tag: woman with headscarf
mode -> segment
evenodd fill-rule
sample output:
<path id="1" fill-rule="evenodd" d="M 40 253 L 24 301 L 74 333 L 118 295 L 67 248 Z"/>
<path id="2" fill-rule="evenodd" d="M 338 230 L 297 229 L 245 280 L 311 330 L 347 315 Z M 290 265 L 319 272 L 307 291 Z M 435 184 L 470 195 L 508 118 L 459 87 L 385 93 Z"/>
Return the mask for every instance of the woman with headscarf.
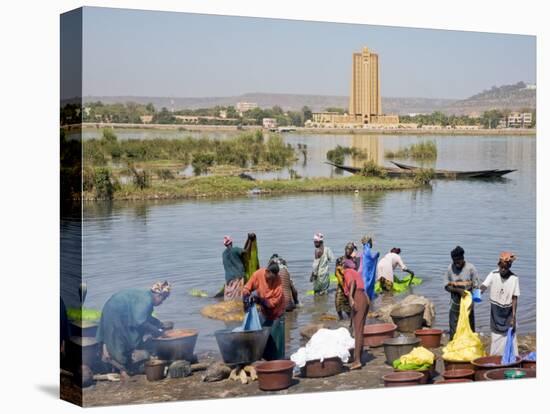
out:
<path id="1" fill-rule="evenodd" d="M 355 270 L 356 264 L 352 259 L 345 259 L 343 264 L 344 270 L 344 288 L 345 294 L 348 298 L 352 310 L 351 314 L 353 325 L 353 333 L 355 341 L 354 356 L 354 362 L 350 368 L 351 370 L 356 369 L 360 369 L 362 366 L 361 358 L 364 344 L 364 327 L 369 308 L 370 301 L 366 294 L 362 276 Z"/>
<path id="2" fill-rule="evenodd" d="M 228 235 L 224 236 L 223 241 L 225 248 L 222 254 L 222 262 L 225 274 L 225 285 L 223 291 L 224 301 L 237 300 L 241 300 L 243 286 L 246 281 L 247 268 L 247 260 L 249 260 L 253 243 L 255 243 L 256 237 L 255 233 L 249 233 L 244 248 L 238 247 L 233 245 L 233 238 Z M 257 266 L 249 273 L 257 270 Z"/>
<path id="3" fill-rule="evenodd" d="M 294 310 L 299 303 L 298 293 L 294 285 L 293 281 L 289 272 L 286 260 L 282 257 L 276 253 L 271 256 L 268 265 L 271 263 L 276 263 L 279 267 L 279 276 L 281 280 L 283 291 L 285 303 L 285 310 L 288 312 Z"/>
<path id="4" fill-rule="evenodd" d="M 157 337 L 163 335 L 165 326 L 159 320 L 152 316 L 154 307 L 161 305 L 170 294 L 171 286 L 168 281 L 155 283 L 150 289 L 126 289 L 114 294 L 104 305 L 97 333 L 96 338 L 101 345 L 103 361 L 112 365 L 119 370 L 122 379 L 127 379 L 128 375 L 139 371 L 143 362 L 149 358 L 144 337 L 148 336 Z"/>
<path id="5" fill-rule="evenodd" d="M 313 290 L 315 295 L 318 296 L 324 295 L 328 292 L 330 281 L 329 264 L 334 260 L 334 256 L 330 248 L 329 248 L 324 245 L 324 235 L 321 233 L 316 233 L 313 238 L 315 248 L 314 253 L 314 260 L 312 266 L 312 273 L 310 279 L 313 284 Z"/>
<path id="6" fill-rule="evenodd" d="M 482 293 L 489 289 L 491 312 L 490 310 L 491 342 L 491 355 L 504 355 L 508 329 L 511 328 L 515 333 L 516 327 L 518 298 L 520 295 L 519 280 L 517 276 L 511 271 L 512 263 L 516 260 L 516 256 L 510 252 L 501 252 L 499 257 L 498 268 L 490 273 L 481 285 L 480 289 Z M 518 355 L 518 348 L 516 334 L 513 337 L 513 346 L 515 354 Z"/>
<path id="7" fill-rule="evenodd" d="M 344 269 L 343 265 L 345 260 L 349 259 L 353 260 L 356 265 L 355 269 L 358 270 L 360 259 L 356 256 L 357 248 L 353 242 L 348 242 L 345 247 L 344 256 L 339 257 L 336 261 L 335 275 L 337 280 L 337 287 L 335 297 L 335 305 L 336 311 L 340 320 L 344 319 L 344 311 L 351 319 L 351 308 L 347 297 L 344 292 Z"/>
<path id="8" fill-rule="evenodd" d="M 373 252 L 372 248 L 373 246 L 373 237 L 366 235 L 361 240 L 363 246 L 363 250 L 361 258 L 360 272 L 363 278 L 366 294 L 371 301 L 374 297 L 374 288 L 376 277 L 376 272 L 377 264 L 380 253 L 378 252 Z"/>
<path id="9" fill-rule="evenodd" d="M 279 275 L 280 270 L 278 264 L 274 262 L 270 262 L 266 268 L 261 268 L 256 271 L 245 285 L 243 289 L 243 301 L 245 313 L 251 305 L 260 304 L 260 315 L 262 326 L 270 328 L 270 334 L 264 351 L 263 358 L 267 360 L 285 359 L 285 324 L 284 326 L 285 301 L 281 279 Z"/>

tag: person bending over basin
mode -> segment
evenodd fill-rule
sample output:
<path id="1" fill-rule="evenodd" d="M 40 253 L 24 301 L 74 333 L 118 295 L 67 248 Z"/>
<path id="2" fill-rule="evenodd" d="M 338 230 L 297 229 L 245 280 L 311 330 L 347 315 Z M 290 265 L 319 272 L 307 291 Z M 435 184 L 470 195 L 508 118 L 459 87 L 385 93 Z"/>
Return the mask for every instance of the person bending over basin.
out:
<path id="1" fill-rule="evenodd" d="M 169 295 L 171 290 L 171 286 L 167 281 L 155 283 L 150 289 L 126 289 L 112 295 L 104 305 L 96 337 L 102 351 L 102 360 L 120 371 L 121 380 L 126 380 L 131 375 L 141 372 L 144 362 L 149 358 L 148 345 L 150 337 L 158 337 L 162 335 L 166 326 L 152 315 L 154 307 L 160 306 Z"/>

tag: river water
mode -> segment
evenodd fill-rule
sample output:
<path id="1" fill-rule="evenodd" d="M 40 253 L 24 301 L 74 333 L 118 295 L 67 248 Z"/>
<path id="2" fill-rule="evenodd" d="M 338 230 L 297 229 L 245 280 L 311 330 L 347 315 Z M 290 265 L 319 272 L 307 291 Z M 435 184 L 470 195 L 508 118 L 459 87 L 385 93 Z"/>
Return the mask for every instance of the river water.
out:
<path id="1" fill-rule="evenodd" d="M 287 314 L 288 336 L 287 356 L 300 346 L 299 328 L 318 319 L 322 312 L 334 313 L 334 293 L 322 299 L 304 295 L 311 287 L 309 277 L 313 254 L 312 235 L 318 231 L 323 232 L 328 246 L 338 255 L 342 254 L 345 243 L 353 239 L 358 245 L 361 235 L 368 232 L 375 235 L 375 249 L 385 253 L 394 246 L 401 247 L 403 260 L 425 283 L 414 288 L 413 293 L 426 296 L 436 304 L 436 327 L 448 329 L 449 294 L 443 290 L 444 274 L 450 262 L 449 252 L 459 243 L 466 251 L 466 258 L 476 266 L 482 279 L 495 268 L 500 250 L 511 250 L 519 256 L 513 267 L 520 279 L 521 293 L 518 314 L 518 332 L 534 332 L 536 327 L 536 167 L 536 139 L 532 137 L 504 136 L 449 136 L 421 137 L 409 136 L 311 135 L 287 134 L 284 139 L 293 144 L 302 143 L 308 146 L 306 163 L 302 158 L 293 168 L 304 176 L 327 176 L 335 174 L 332 168 L 322 163 L 328 150 L 339 144 L 345 146 L 353 145 L 369 151 L 370 157 L 385 165 L 384 151 L 428 139 L 436 141 L 438 150 L 437 168 L 462 169 L 514 168 L 519 170 L 499 181 L 434 181 L 432 188 L 352 194 L 299 194 L 276 197 L 254 196 L 233 199 L 205 200 L 86 203 L 84 207 L 83 248 L 83 278 L 88 284 L 87 307 L 100 308 L 111 295 L 120 289 L 132 287 L 149 287 L 154 281 L 167 279 L 173 283 L 173 294 L 155 311 L 161 319 L 174 321 L 177 327 L 197 328 L 200 332 L 196 351 L 217 351 L 213 331 L 225 327 L 222 322 L 206 319 L 200 315 L 200 309 L 215 299 L 190 297 L 191 288 L 202 289 L 212 294 L 223 285 L 222 240 L 224 234 L 233 234 L 237 245 L 243 245 L 247 232 L 254 231 L 258 237 L 260 260 L 263 266 L 274 251 L 286 259 L 304 306 L 291 314 Z M 476 308 L 477 330 L 489 332 L 489 305 L 486 297 Z M 71 244 L 71 223 L 64 222 L 61 230 L 67 247 Z M 78 298 L 76 292 L 64 292 L 65 300 L 74 305 Z M 381 306 L 379 297 L 372 306 Z M 282 171 L 274 175 L 283 176 L 288 172 Z"/>

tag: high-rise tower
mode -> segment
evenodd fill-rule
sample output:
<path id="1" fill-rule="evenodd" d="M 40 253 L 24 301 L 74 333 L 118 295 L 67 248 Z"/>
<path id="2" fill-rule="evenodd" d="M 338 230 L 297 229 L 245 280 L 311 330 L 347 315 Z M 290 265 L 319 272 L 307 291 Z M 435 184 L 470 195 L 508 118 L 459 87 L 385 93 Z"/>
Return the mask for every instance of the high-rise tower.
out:
<path id="1" fill-rule="evenodd" d="M 371 116 L 378 116 L 382 114 L 380 89 L 379 61 L 378 54 L 372 52 L 365 46 L 361 52 L 357 53 L 353 53 L 352 66 L 352 74 L 349 107 L 349 114 L 362 117 L 362 123 L 371 123 Z"/>

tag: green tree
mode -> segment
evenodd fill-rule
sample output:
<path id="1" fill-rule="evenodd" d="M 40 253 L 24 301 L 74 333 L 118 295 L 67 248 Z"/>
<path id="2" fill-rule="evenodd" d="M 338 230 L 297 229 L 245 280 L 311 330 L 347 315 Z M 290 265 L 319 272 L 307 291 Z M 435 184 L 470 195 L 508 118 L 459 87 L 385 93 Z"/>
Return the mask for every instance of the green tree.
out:
<path id="1" fill-rule="evenodd" d="M 98 168 L 93 176 L 93 185 L 95 192 L 96 198 L 101 199 L 105 199 L 109 200 L 113 198 L 114 189 L 114 185 L 112 180 L 112 176 L 111 172 L 109 168 Z"/>
<path id="2" fill-rule="evenodd" d="M 155 108 L 153 104 L 152 103 L 148 103 L 145 108 L 148 114 L 153 115 L 155 112 Z"/>

